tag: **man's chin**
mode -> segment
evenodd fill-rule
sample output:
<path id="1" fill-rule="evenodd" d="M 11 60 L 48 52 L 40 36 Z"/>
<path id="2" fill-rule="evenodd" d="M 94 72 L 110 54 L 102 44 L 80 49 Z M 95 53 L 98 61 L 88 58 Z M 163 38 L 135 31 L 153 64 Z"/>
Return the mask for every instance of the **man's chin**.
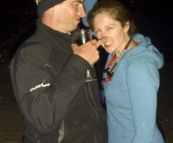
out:
<path id="1" fill-rule="evenodd" d="M 74 25 L 70 30 L 69 28 L 69 32 L 71 32 L 77 29 L 78 27 L 78 25 Z"/>

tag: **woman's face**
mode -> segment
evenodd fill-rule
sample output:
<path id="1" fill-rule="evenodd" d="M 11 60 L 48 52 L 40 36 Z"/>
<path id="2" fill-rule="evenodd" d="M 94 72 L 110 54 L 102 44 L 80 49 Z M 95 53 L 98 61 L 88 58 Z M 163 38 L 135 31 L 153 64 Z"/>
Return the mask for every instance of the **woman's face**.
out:
<path id="1" fill-rule="evenodd" d="M 126 44 L 125 36 L 129 35 L 127 33 L 129 28 L 129 24 L 126 24 L 123 28 L 120 22 L 112 19 L 108 14 L 104 12 L 97 15 L 96 16 L 94 19 L 93 23 L 94 27 L 94 30 L 98 39 L 100 39 L 104 37 L 107 37 L 107 41 L 103 44 L 102 45 L 106 52 L 111 53 L 116 51 L 117 52 L 122 51 L 123 47 L 124 49 L 124 44 Z"/>

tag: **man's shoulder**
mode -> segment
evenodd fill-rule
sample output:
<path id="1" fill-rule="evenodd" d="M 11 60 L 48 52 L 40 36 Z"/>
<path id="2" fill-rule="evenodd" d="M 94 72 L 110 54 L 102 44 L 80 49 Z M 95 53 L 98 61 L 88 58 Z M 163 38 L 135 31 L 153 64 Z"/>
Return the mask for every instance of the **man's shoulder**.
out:
<path id="1" fill-rule="evenodd" d="M 45 47 L 47 47 L 52 46 L 47 42 L 44 40 L 46 39 L 42 39 L 44 38 L 37 36 L 39 35 L 34 34 L 34 35 L 27 39 L 24 43 L 24 45 L 41 45 Z"/>
<path id="2" fill-rule="evenodd" d="M 36 51 L 40 51 L 40 52 L 45 49 L 49 50 L 48 49 L 48 47 L 51 47 L 51 45 L 43 39 L 35 34 L 34 35 L 30 37 L 21 44 L 18 50 L 19 51 L 24 51 L 22 50 L 27 51 L 25 50 L 29 51 L 33 51 L 32 52 Z"/>
<path id="3" fill-rule="evenodd" d="M 45 57 L 49 56 L 49 55 L 51 52 L 51 45 L 50 45 L 43 40 L 42 40 L 40 36 L 39 38 L 37 35 L 34 35 L 30 37 L 25 41 L 21 44 L 14 55 L 15 58 L 26 58 L 24 59 L 29 58 L 29 59 L 33 58 L 36 58 L 45 56 Z"/>

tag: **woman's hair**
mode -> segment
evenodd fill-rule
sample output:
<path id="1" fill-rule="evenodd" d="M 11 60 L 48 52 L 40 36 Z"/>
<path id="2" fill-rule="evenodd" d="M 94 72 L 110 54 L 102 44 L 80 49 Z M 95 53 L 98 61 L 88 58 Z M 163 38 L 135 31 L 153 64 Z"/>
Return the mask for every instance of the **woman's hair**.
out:
<path id="1" fill-rule="evenodd" d="M 128 33 L 130 36 L 137 33 L 136 27 L 128 9 L 123 4 L 117 0 L 103 0 L 99 2 L 98 2 L 89 13 L 87 19 L 89 24 L 92 29 L 94 29 L 94 24 L 93 26 L 94 19 L 98 14 L 103 13 L 103 12 L 108 13 L 109 16 L 114 20 L 116 20 L 120 22 L 123 28 L 125 26 L 126 22 L 128 22 L 129 20 L 130 26 Z"/>

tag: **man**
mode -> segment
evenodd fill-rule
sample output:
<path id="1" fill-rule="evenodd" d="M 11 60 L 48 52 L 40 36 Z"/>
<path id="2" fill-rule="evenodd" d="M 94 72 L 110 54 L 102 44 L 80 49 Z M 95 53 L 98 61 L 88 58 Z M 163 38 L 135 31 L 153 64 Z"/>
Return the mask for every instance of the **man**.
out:
<path id="1" fill-rule="evenodd" d="M 23 143 L 107 143 L 107 134 L 106 121 L 104 110 L 101 105 L 99 97 L 99 93 L 97 81 L 85 82 L 85 74 L 87 69 L 90 69 L 92 76 L 96 76 L 94 68 L 90 67 L 99 59 L 99 54 L 96 48 L 103 43 L 105 39 L 97 40 L 92 40 L 81 46 L 74 44 L 71 47 L 71 37 L 69 33 L 77 28 L 81 18 L 85 16 L 85 12 L 83 6 L 83 0 L 37 0 L 38 6 L 38 12 L 39 18 L 37 22 L 37 28 L 35 34 L 21 45 L 19 49 L 13 58 L 11 64 L 11 77 L 14 91 L 17 102 L 24 116 L 25 121 L 24 126 L 25 130 Z"/>

